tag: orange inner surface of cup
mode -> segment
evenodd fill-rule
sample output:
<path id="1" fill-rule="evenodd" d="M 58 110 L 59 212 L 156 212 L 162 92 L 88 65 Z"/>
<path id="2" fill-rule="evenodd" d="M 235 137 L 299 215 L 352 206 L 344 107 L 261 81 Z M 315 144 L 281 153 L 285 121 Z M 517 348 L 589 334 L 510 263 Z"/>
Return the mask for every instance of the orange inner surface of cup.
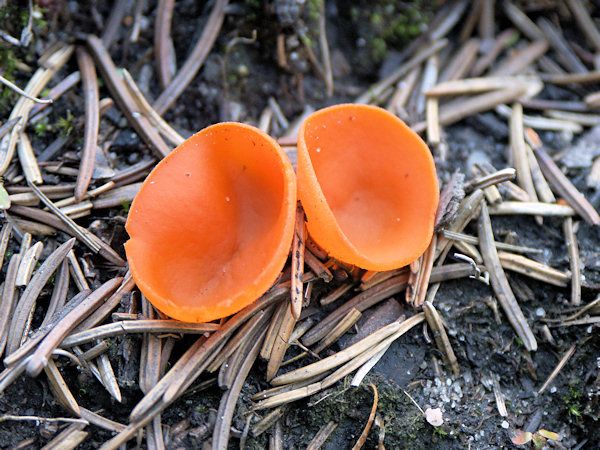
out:
<path id="1" fill-rule="evenodd" d="M 126 226 L 130 238 L 125 247 L 131 273 L 141 291 L 155 307 L 169 316 L 182 321 L 195 322 L 209 321 L 233 314 L 254 301 L 271 286 L 284 266 L 292 241 L 296 200 L 296 183 L 293 168 L 277 143 L 262 131 L 247 125 L 236 123 L 221 123 L 204 129 L 188 139 L 158 164 L 145 181 L 132 204 Z"/>
<path id="2" fill-rule="evenodd" d="M 303 122 L 298 134 L 298 193 L 306 213 L 308 231 L 317 243 L 332 256 L 344 262 L 372 270 L 387 270 L 403 266 L 415 260 L 425 251 L 432 237 L 434 221 L 439 199 L 439 190 L 434 161 L 428 148 L 421 138 L 399 119 L 381 108 L 364 105 L 344 104 L 323 109 L 314 113 Z"/>

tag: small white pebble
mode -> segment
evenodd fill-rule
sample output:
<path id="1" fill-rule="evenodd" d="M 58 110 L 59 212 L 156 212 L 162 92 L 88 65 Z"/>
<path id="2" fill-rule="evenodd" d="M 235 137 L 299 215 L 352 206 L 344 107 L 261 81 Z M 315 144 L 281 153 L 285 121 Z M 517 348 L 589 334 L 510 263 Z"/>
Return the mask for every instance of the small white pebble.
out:
<path id="1" fill-rule="evenodd" d="M 508 429 L 510 425 L 509 425 L 508 421 L 504 420 L 503 422 L 502 420 L 501 427 L 504 429 Z"/>

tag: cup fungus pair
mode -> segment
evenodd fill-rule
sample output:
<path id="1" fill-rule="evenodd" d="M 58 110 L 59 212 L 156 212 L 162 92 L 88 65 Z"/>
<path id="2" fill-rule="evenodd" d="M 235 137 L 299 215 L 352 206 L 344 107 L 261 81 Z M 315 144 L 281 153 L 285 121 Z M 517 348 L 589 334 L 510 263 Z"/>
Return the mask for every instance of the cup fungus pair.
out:
<path id="1" fill-rule="evenodd" d="M 298 138 L 298 183 L 291 164 L 277 143 L 265 133 L 251 126 L 238 123 L 221 123 L 206 128 L 188 139 L 158 164 L 146 179 L 131 206 L 126 228 L 130 236 L 125 248 L 132 275 L 141 291 L 155 307 L 170 317 L 189 322 L 210 321 L 233 314 L 257 299 L 275 282 L 287 259 L 293 236 L 297 194 L 305 210 L 309 234 L 331 257 L 369 270 L 387 270 L 403 266 L 417 259 L 425 250 L 431 240 L 439 195 L 434 161 L 425 143 L 399 119 L 382 109 L 370 106 L 346 104 L 326 108 L 312 114 L 301 125 Z"/>

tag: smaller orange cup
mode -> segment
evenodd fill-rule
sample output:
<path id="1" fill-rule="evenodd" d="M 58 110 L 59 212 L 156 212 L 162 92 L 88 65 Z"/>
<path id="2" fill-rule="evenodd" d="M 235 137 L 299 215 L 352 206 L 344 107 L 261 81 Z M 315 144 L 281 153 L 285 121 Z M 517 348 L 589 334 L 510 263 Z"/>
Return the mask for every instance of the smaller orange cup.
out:
<path id="1" fill-rule="evenodd" d="M 397 117 L 378 107 L 355 104 L 341 104 L 320 110 L 310 115 L 301 125 L 298 136 L 298 194 L 306 214 L 308 231 L 314 240 L 331 256 L 343 262 L 371 270 L 389 270 L 407 265 L 422 255 L 431 241 L 439 197 L 437 174 L 431 153 L 422 139 Z"/>
<path id="2" fill-rule="evenodd" d="M 125 247 L 131 273 L 140 290 L 156 308 L 172 318 L 188 322 L 207 322 L 234 314 L 260 297 L 275 282 L 287 259 L 292 242 L 296 203 L 296 180 L 292 165 L 276 141 L 259 129 L 240 123 L 220 123 L 204 129 L 186 140 L 156 166 L 146 179 L 131 206 L 126 226 L 130 238 Z"/>

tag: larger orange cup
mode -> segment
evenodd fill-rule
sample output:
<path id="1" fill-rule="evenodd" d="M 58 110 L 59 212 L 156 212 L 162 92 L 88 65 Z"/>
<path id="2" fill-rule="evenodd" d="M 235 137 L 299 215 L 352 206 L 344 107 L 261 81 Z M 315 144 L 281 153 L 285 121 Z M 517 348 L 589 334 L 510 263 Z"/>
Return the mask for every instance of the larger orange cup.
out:
<path id="1" fill-rule="evenodd" d="M 298 160 L 297 164 L 298 194 L 306 214 L 308 231 L 314 240 L 331 256 L 343 262 L 371 270 L 388 270 L 404 266 L 416 260 L 425 250 L 431 241 L 439 196 L 437 174 L 431 153 L 422 139 L 397 117 L 378 107 L 354 104 L 341 104 L 316 111 L 301 124 L 298 136 Z"/>
<path id="2" fill-rule="evenodd" d="M 206 322 L 233 314 L 256 300 L 275 282 L 287 259 L 292 242 L 296 202 L 296 181 L 293 169 L 287 157 L 275 141 L 259 129 L 240 123 L 220 123 L 204 129 L 186 140 L 156 166 L 146 179 L 131 206 L 126 226 L 130 238 L 125 247 L 131 273 L 140 290 L 156 308 L 172 318 L 189 322 Z"/>

